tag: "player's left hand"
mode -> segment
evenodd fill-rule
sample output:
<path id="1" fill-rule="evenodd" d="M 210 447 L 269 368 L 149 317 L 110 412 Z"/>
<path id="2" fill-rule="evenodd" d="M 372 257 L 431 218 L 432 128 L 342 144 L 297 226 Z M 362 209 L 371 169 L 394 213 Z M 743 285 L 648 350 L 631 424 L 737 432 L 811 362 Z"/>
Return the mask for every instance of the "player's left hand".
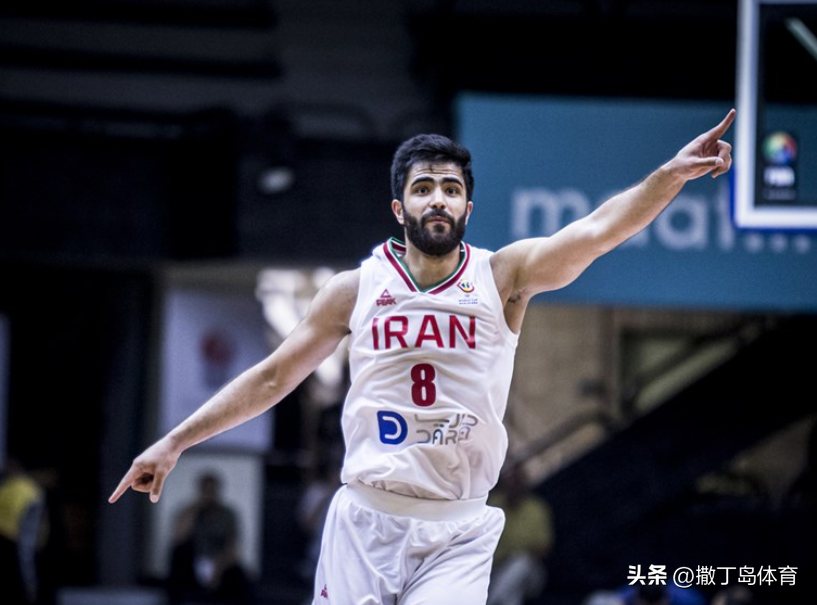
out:
<path id="1" fill-rule="evenodd" d="M 736 109 L 731 109 L 721 122 L 710 130 L 698 136 L 679 151 L 671 163 L 674 170 L 689 180 L 698 178 L 709 173 L 714 178 L 728 172 L 732 164 L 732 145 L 721 139 L 733 122 L 736 114 Z"/>

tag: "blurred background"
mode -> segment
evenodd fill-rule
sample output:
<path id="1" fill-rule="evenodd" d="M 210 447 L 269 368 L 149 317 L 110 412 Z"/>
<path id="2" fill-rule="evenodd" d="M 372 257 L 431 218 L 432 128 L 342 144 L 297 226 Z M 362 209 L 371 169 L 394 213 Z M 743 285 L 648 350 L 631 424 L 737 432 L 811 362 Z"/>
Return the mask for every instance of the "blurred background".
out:
<path id="1" fill-rule="evenodd" d="M 343 348 L 271 413 L 187 452 L 157 506 L 130 492 L 113 506 L 105 502 L 134 457 L 239 372 L 269 354 L 300 319 L 316 289 L 333 273 L 356 265 L 374 246 L 399 232 L 390 211 L 389 167 L 393 151 L 404 138 L 420 132 L 440 132 L 464 142 L 474 152 L 475 212 L 467 239 L 493 250 L 520 237 L 548 235 L 652 170 L 737 105 L 739 83 L 739 0 L 503 0 L 74 0 L 5 1 L 0 10 L 0 466 L 33 478 L 32 497 L 46 503 L 37 547 L 38 605 L 165 604 L 177 513 L 195 494 L 201 473 L 217 473 L 225 500 L 238 514 L 237 556 L 253 585 L 251 602 L 263 605 L 303 604 L 309 593 L 311 525 L 303 519 L 315 488 L 329 482 L 341 449 L 336 415 L 346 387 Z M 751 588 L 755 603 L 815 603 L 815 482 L 817 239 L 811 229 L 738 228 L 732 218 L 734 175 L 741 172 L 738 148 L 730 177 L 691 183 L 655 225 L 603 259 L 566 290 L 536 299 L 525 321 L 507 419 L 512 453 L 553 515 L 547 584 L 529 603 L 581 604 L 595 591 L 615 590 L 652 566 L 699 571 L 693 583 L 709 602 L 728 584 Z M 794 3 L 769 17 L 759 55 L 758 138 L 757 159 L 775 182 L 759 184 L 767 199 L 817 212 L 817 23 L 813 3 Z"/>

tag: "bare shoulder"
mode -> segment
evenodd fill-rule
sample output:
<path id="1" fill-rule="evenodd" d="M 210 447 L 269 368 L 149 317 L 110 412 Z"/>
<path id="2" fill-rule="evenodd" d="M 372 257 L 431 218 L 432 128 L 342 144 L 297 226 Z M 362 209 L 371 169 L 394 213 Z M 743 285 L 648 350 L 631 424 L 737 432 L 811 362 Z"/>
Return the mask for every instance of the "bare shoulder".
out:
<path id="1" fill-rule="evenodd" d="M 510 243 L 497 250 L 493 255 L 491 260 L 492 266 L 503 267 L 512 267 L 518 264 L 525 255 L 530 247 L 532 240 L 528 239 L 522 239 Z"/>
<path id="2" fill-rule="evenodd" d="M 502 247 L 491 256 L 491 267 L 498 290 L 502 299 L 506 303 L 518 297 L 522 294 L 519 290 L 519 275 L 531 246 L 530 240 L 519 240 Z"/>
<path id="3" fill-rule="evenodd" d="M 311 306 L 311 314 L 318 313 L 324 317 L 347 326 L 357 299 L 360 280 L 360 268 L 340 271 L 324 283 L 315 297 Z"/>
<path id="4" fill-rule="evenodd" d="M 330 296 L 338 298 L 337 303 L 341 304 L 345 303 L 354 306 L 358 292 L 360 280 L 360 269 L 356 268 L 339 272 L 333 276 L 320 289 Z"/>

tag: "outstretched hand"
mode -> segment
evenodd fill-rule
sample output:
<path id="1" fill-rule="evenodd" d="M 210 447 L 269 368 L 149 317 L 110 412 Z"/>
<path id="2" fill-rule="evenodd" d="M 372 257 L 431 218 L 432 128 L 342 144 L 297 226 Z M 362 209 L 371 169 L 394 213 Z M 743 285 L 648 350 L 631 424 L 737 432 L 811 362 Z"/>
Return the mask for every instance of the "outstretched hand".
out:
<path id="1" fill-rule="evenodd" d="M 151 502 L 155 503 L 159 500 L 166 477 L 175 466 L 180 454 L 176 452 L 163 439 L 152 445 L 134 460 L 130 468 L 114 491 L 108 499 L 108 503 L 114 503 L 130 488 L 138 492 L 149 493 Z"/>
<path id="2" fill-rule="evenodd" d="M 714 178 L 728 172 L 732 163 L 731 149 L 732 145 L 720 139 L 729 128 L 735 118 L 736 110 L 732 108 L 725 117 L 717 126 L 695 138 L 678 152 L 672 162 L 674 169 L 688 180 L 696 179 L 708 173 Z"/>

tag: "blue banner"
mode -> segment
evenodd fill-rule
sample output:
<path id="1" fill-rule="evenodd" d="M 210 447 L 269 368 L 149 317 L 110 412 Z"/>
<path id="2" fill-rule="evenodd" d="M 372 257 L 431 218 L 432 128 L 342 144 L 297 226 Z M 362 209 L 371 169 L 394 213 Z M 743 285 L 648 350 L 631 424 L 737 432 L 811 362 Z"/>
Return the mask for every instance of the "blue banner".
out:
<path id="1" fill-rule="evenodd" d="M 543 98 L 467 93 L 457 99 L 458 140 L 472 151 L 475 179 L 474 212 L 469 222 L 467 240 L 472 244 L 495 250 L 517 239 L 549 235 L 570 222 L 585 215 L 615 193 L 634 184 L 671 157 L 691 139 L 718 124 L 732 106 L 708 102 Z M 817 237 L 812 233 L 737 230 L 732 223 L 731 202 L 733 171 L 717 180 L 706 176 L 688 183 L 682 192 L 648 228 L 596 262 L 570 286 L 559 291 L 537 295 L 536 302 L 726 309 L 766 312 L 817 312 Z M 804 112 L 804 129 L 817 132 L 817 111 Z M 733 142 L 731 130 L 723 139 Z"/>

